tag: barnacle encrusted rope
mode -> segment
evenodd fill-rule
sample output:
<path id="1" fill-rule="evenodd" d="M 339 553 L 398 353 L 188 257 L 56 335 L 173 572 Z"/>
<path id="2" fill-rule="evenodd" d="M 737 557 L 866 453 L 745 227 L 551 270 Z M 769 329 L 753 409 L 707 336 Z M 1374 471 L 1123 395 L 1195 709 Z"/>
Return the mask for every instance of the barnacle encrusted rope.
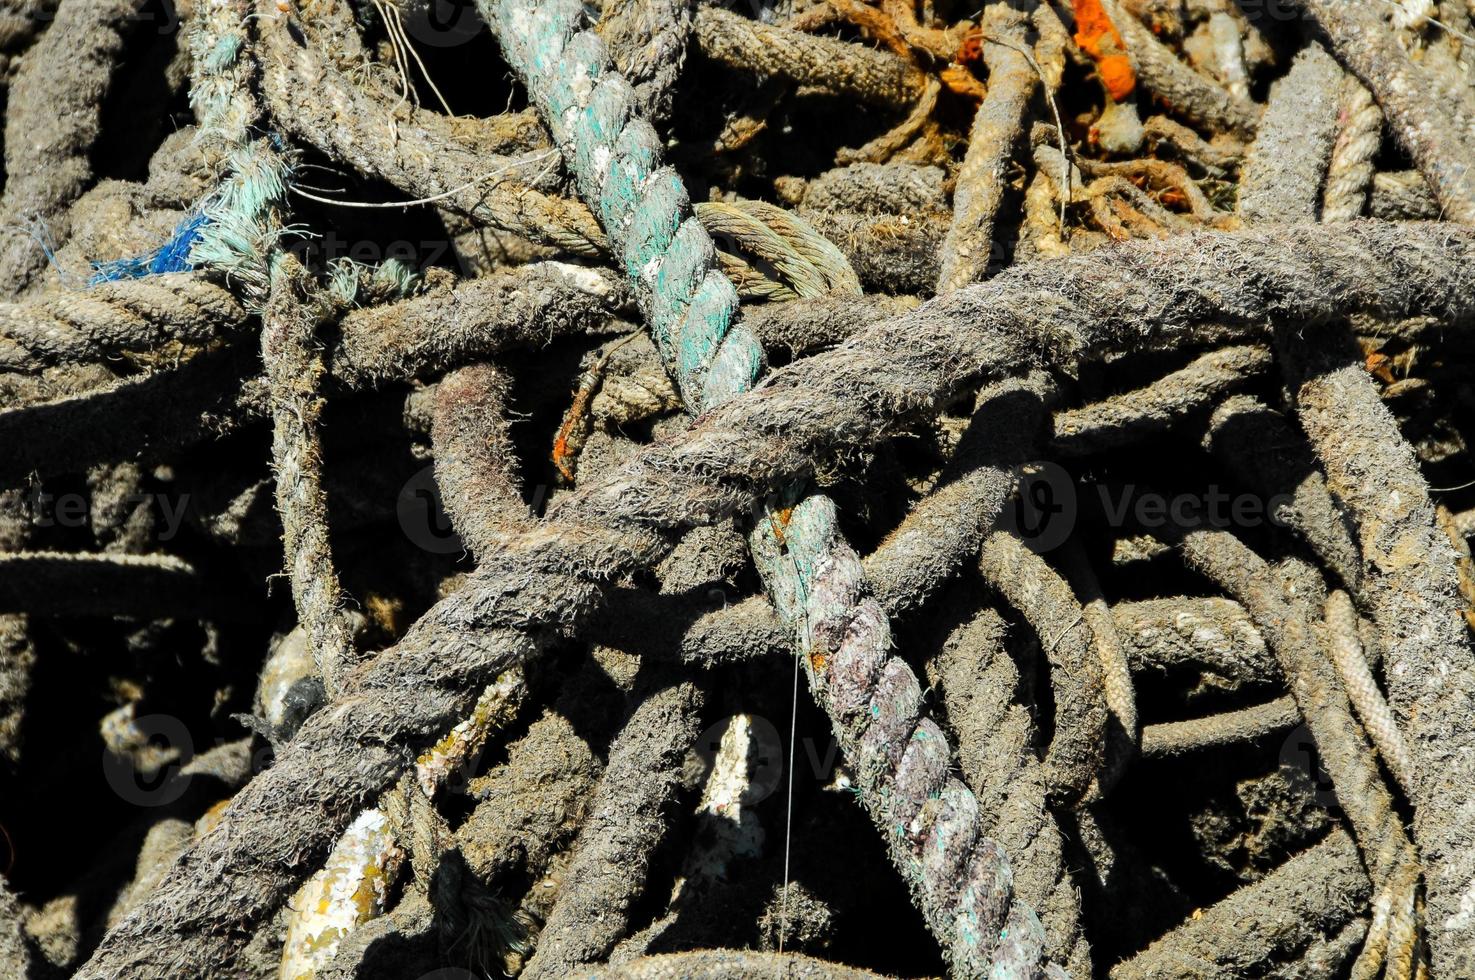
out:
<path id="1" fill-rule="evenodd" d="M 959 780 L 949 777 L 951 752 L 944 732 L 922 713 L 921 687 L 910 667 L 890 654 L 889 620 L 865 587 L 860 561 L 838 532 L 834 503 L 812 494 L 790 509 L 771 512 L 751 537 L 754 557 L 777 609 L 798 630 L 811 687 L 830 717 L 872 816 L 884 830 L 895 863 L 907 879 L 959 976 L 1033 974 L 1045 941 L 1035 912 L 1011 900 L 1011 870 L 1003 851 L 981 835 L 977 800 Z M 534 4 L 524 0 L 483 0 L 478 6 L 500 40 L 506 58 L 522 78 L 574 173 L 580 194 L 596 213 L 631 279 L 655 341 L 687 404 L 695 413 L 714 407 L 751 388 L 765 365 L 761 346 L 750 332 L 734 321 L 739 298 L 719 269 L 712 241 L 695 217 L 681 178 L 661 160 L 659 136 L 635 111 L 636 94 L 614 67 L 600 38 L 581 27 L 582 7 L 571 0 Z"/>

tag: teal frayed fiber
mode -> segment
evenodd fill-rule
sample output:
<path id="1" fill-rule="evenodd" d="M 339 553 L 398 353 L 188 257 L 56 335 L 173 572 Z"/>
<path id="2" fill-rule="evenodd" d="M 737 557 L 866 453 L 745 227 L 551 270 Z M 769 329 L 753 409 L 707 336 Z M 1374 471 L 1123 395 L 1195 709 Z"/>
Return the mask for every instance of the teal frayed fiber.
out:
<path id="1" fill-rule="evenodd" d="M 1044 931 L 1032 909 L 1012 899 L 1012 876 L 1006 855 L 982 834 L 977 799 L 950 772 L 950 750 L 943 732 L 923 714 L 920 684 L 908 665 L 891 654 L 890 624 L 866 586 L 858 557 L 839 534 L 833 503 L 822 495 L 809 495 L 782 522 L 774 512 L 749 536 L 753 556 L 777 610 L 796 630 L 802 651 L 826 651 L 829 670 L 804 657 L 812 689 L 829 715 L 868 809 L 958 976 L 1007 978 L 1063 975 L 1058 966 L 1042 964 Z M 616 70 L 601 39 L 583 26 L 584 11 L 578 0 L 477 0 L 479 8 L 533 99 L 573 175 L 580 195 L 601 220 L 617 259 L 633 283 L 649 330 L 689 410 L 703 412 L 753 388 L 766 365 L 761 347 L 750 331 L 735 322 L 739 297 L 718 268 L 712 239 L 697 221 L 680 175 L 662 161 L 661 141 L 649 123 L 639 117 L 634 89 Z"/>
<path id="2" fill-rule="evenodd" d="M 202 207 L 206 222 L 189 253 L 189 261 L 202 268 L 218 271 L 231 283 L 237 285 L 248 308 L 259 311 L 270 287 L 271 261 L 288 229 L 280 223 L 289 165 L 267 139 L 258 139 L 231 152 L 227 159 L 228 174 Z"/>

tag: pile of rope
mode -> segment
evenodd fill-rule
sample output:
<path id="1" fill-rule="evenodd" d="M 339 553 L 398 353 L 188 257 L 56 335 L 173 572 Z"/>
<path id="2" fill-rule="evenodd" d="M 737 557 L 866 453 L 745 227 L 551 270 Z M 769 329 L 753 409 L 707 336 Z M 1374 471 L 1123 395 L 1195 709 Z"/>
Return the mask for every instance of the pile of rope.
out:
<path id="1" fill-rule="evenodd" d="M 1474 943 L 1475 524 L 1465 432 L 1475 384 L 1464 365 L 1475 326 L 1475 41 L 1461 0 L 1365 6 L 1306 0 L 1299 24 L 1216 2 L 1089 0 L 1037 5 L 782 0 L 746 14 L 677 0 L 484 0 L 449 28 L 424 0 L 210 0 L 189 6 L 178 32 L 141 30 L 154 9 L 132 0 L 19 1 L 0 20 L 6 117 L 0 388 L 0 798 L 36 801 L 0 814 L 12 860 L 0 893 L 0 963 L 6 974 L 99 977 L 642 976 L 1466 976 Z M 122 107 L 146 87 L 178 132 L 127 127 Z M 64 761 L 101 752 L 105 780 L 72 777 Z M 115 826 L 92 847 L 57 846 L 101 821 Z"/>

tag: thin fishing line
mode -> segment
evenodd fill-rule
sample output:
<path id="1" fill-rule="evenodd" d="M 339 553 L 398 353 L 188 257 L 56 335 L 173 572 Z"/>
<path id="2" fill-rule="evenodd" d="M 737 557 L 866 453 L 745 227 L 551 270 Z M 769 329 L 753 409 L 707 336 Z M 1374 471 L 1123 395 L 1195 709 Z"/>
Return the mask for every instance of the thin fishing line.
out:
<path id="1" fill-rule="evenodd" d="M 1475 38 L 1456 29 L 1444 23 L 1431 15 L 1424 18 L 1429 22 L 1439 27 L 1448 33 L 1464 40 L 1470 43 L 1475 43 Z M 1401 8 L 1401 4 L 1395 0 L 1381 0 L 1385 5 L 1395 8 Z"/>
<path id="2" fill-rule="evenodd" d="M 788 770 L 788 782 L 783 865 L 783 882 L 781 890 L 780 921 L 777 951 L 782 956 L 787 928 L 787 905 L 789 888 L 794 790 L 794 770 L 797 735 L 797 707 L 799 692 L 799 660 L 803 653 L 796 651 L 794 655 L 793 682 Z"/>
<path id="3" fill-rule="evenodd" d="M 406 49 L 419 68 L 422 75 L 440 103 L 446 114 L 453 117 L 457 115 L 450 109 L 448 102 L 437 86 L 405 30 L 398 7 L 391 5 L 389 7 L 395 27 L 399 34 Z"/>
<path id="4" fill-rule="evenodd" d="M 474 178 L 456 187 L 433 196 L 405 201 L 389 202 L 362 202 L 334 199 L 318 196 L 303 190 L 295 184 L 289 188 L 294 194 L 321 203 L 338 206 L 368 209 L 401 208 L 431 204 L 455 195 L 487 179 L 498 176 L 516 168 L 557 154 L 557 149 L 551 149 L 530 159 L 506 166 Z"/>

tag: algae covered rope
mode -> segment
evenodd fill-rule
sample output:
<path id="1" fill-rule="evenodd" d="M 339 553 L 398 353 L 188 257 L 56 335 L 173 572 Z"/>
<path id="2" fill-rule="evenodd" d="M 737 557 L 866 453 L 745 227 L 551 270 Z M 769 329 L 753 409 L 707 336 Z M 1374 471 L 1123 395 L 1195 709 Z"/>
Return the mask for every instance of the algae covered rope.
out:
<path id="1" fill-rule="evenodd" d="M 893 857 L 960 976 L 984 976 L 992 970 L 1035 971 L 1045 943 L 1036 913 L 1011 900 L 1011 871 L 1003 851 L 981 835 L 977 800 L 959 780 L 950 777 L 951 751 L 943 731 L 922 715 L 921 685 L 906 663 L 890 655 L 890 622 L 865 585 L 860 559 L 839 534 L 833 502 L 813 494 L 782 514 L 773 511 L 750 538 L 754 559 L 781 616 L 796 627 L 811 688 L 829 715 L 873 818 L 885 833 Z M 580 194 L 599 218 L 626 272 L 636 284 L 637 300 L 683 399 L 693 412 L 706 411 L 753 387 L 764 366 L 763 350 L 751 332 L 736 323 L 737 291 L 719 269 L 712 241 L 694 214 L 683 183 L 673 169 L 662 165 L 660 137 L 637 113 L 637 94 L 614 67 L 601 39 L 582 25 L 579 3 L 482 0 L 478 5 L 500 42 L 506 59 L 521 76 L 574 174 Z"/>

